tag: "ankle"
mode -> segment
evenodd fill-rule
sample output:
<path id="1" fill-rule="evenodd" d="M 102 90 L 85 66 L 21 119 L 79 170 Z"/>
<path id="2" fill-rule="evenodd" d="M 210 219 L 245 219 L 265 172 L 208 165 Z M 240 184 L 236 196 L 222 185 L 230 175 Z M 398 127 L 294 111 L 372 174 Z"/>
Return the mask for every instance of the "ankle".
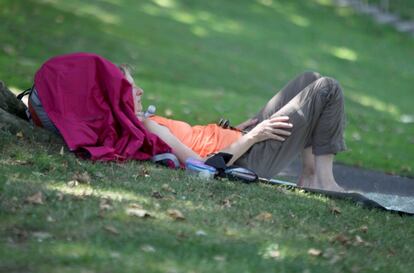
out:
<path id="1" fill-rule="evenodd" d="M 302 176 L 308 176 L 312 177 L 315 176 L 316 172 L 315 174 L 315 169 L 313 168 L 303 168 L 302 172 L 301 173 Z"/>

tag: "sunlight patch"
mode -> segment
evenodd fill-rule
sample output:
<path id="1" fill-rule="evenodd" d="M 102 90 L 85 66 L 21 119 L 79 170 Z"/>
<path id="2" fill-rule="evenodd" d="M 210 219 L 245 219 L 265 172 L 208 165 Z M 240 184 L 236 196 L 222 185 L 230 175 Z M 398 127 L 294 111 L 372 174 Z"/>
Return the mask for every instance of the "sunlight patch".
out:
<path id="1" fill-rule="evenodd" d="M 386 103 L 375 98 L 370 96 L 364 95 L 360 93 L 355 93 L 351 91 L 347 91 L 346 96 L 355 102 L 366 107 L 368 107 L 380 112 L 384 112 L 389 114 L 393 116 L 394 118 L 399 119 L 400 117 L 400 112 L 396 106 L 390 103 Z"/>
<path id="2" fill-rule="evenodd" d="M 353 62 L 357 60 L 358 58 L 357 53 L 354 51 L 348 48 L 344 47 L 333 47 L 330 49 L 330 53 L 336 57 L 344 60 L 353 61 Z"/>
<path id="3" fill-rule="evenodd" d="M 269 6 L 268 7 L 272 5 L 273 4 L 273 0 L 257 0 L 257 2 L 265 6 Z"/>
<path id="4" fill-rule="evenodd" d="M 98 190 L 88 185 L 84 185 L 73 187 L 66 185 L 50 185 L 46 187 L 51 190 L 55 190 L 61 192 L 65 194 L 77 196 L 91 196 L 103 198 L 107 198 L 116 201 L 138 201 L 142 203 L 147 203 L 149 202 L 148 198 L 143 197 L 138 195 L 127 192 L 111 190 L 112 191 L 106 190 Z"/>
<path id="5" fill-rule="evenodd" d="M 208 35 L 208 31 L 204 28 L 199 26 L 196 26 L 191 29 L 191 30 L 194 35 L 201 37 L 206 37 Z"/>
<path id="6" fill-rule="evenodd" d="M 225 32 L 234 34 L 236 33 L 240 33 L 242 29 L 239 23 L 235 21 L 231 20 L 217 20 L 216 23 L 211 25 L 213 30 L 218 31 L 216 32 L 221 32 L 225 33 Z"/>
<path id="7" fill-rule="evenodd" d="M 288 18 L 289 18 L 290 22 L 291 22 L 296 25 L 302 27 L 308 27 L 310 25 L 310 21 L 306 18 L 302 16 L 295 14 L 290 14 Z"/>
<path id="8" fill-rule="evenodd" d="M 161 7 L 166 8 L 173 8 L 177 5 L 176 4 L 174 0 L 153 0 L 154 3 Z"/>
<path id="9" fill-rule="evenodd" d="M 148 15 L 157 16 L 155 15 L 160 15 L 161 13 L 161 12 L 160 8 L 152 5 L 150 5 L 146 4 L 148 5 L 143 5 L 142 10 L 144 12 L 148 14 Z"/>
<path id="10" fill-rule="evenodd" d="M 170 14 L 172 14 L 172 18 L 177 21 L 182 23 L 191 24 L 195 23 L 196 19 L 195 16 L 187 12 L 179 11 L 175 11 Z"/>
<path id="11" fill-rule="evenodd" d="M 279 248 L 279 245 L 275 243 L 273 243 L 266 246 L 261 252 L 260 250 L 259 255 L 266 259 L 282 259 L 283 257 Z"/>
<path id="12" fill-rule="evenodd" d="M 332 0 L 316 0 L 317 3 L 324 6 L 331 6 L 332 4 Z"/>
<path id="13" fill-rule="evenodd" d="M 76 12 L 77 14 L 84 15 L 91 15 L 95 17 L 101 21 L 105 23 L 112 24 L 117 24 L 120 22 L 119 17 L 102 9 L 95 5 L 85 5 L 81 8 L 80 8 L 78 12 Z"/>
<path id="14" fill-rule="evenodd" d="M 58 257 L 63 257 L 73 259 L 79 259 L 87 257 L 97 256 L 97 249 L 92 247 L 89 245 L 71 242 L 70 243 L 66 242 L 55 244 L 52 245 L 50 250 L 52 254 Z"/>

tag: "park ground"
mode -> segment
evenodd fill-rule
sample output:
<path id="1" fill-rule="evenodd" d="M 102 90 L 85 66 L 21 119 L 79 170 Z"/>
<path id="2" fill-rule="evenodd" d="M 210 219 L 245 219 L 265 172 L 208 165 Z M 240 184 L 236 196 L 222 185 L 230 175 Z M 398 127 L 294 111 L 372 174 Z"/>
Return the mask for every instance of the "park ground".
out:
<path id="1" fill-rule="evenodd" d="M 336 78 L 342 85 L 346 97 L 347 130 L 345 136 L 349 150 L 337 156 L 338 162 L 393 174 L 414 177 L 414 114 L 412 109 L 414 77 L 414 38 L 396 32 L 390 27 L 376 25 L 370 18 L 361 16 L 346 8 L 337 8 L 328 0 L 296 1 L 257 0 L 219 1 L 151 0 L 144 1 L 122 0 L 90 1 L 37 0 L 21 1 L 4 0 L 0 4 L 0 77 L 15 93 L 31 86 L 34 73 L 43 62 L 54 55 L 77 51 L 95 52 L 117 63 L 128 63 L 135 67 L 136 82 L 145 89 L 144 105 L 155 104 L 160 114 L 195 123 L 216 122 L 219 117 L 227 117 L 235 124 L 251 116 L 287 81 L 300 72 L 312 70 Z M 0 271 L 11 272 L 411 272 L 414 236 L 413 217 L 363 208 L 347 200 L 336 200 L 300 191 L 261 185 L 248 185 L 227 181 L 206 182 L 187 176 L 181 171 L 172 171 L 141 162 L 113 163 L 94 163 L 78 159 L 58 145 L 35 141 L 28 136 L 7 132 L 0 130 Z"/>

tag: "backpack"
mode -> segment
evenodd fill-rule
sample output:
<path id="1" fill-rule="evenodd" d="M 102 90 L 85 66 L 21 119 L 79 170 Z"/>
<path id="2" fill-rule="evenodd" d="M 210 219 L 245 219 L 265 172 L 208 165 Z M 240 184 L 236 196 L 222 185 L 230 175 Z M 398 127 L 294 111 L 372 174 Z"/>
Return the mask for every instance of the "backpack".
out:
<path id="1" fill-rule="evenodd" d="M 59 131 L 50 119 L 44 109 L 34 85 L 31 88 L 27 89 L 17 96 L 18 100 L 22 100 L 24 96 L 28 95 L 28 108 L 26 111 L 29 120 L 32 124 L 36 126 L 41 127 L 54 133 L 60 135 Z"/>

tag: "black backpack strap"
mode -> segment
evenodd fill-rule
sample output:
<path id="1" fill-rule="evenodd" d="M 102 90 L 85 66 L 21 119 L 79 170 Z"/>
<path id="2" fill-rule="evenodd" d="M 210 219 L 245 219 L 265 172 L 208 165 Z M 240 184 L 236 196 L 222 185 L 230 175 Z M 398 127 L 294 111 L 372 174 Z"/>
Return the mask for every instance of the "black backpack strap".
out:
<path id="1" fill-rule="evenodd" d="M 23 97 L 30 94 L 32 91 L 34 87 L 34 84 L 32 87 L 25 90 L 21 93 L 18 95 L 17 94 L 17 99 L 22 100 Z"/>

